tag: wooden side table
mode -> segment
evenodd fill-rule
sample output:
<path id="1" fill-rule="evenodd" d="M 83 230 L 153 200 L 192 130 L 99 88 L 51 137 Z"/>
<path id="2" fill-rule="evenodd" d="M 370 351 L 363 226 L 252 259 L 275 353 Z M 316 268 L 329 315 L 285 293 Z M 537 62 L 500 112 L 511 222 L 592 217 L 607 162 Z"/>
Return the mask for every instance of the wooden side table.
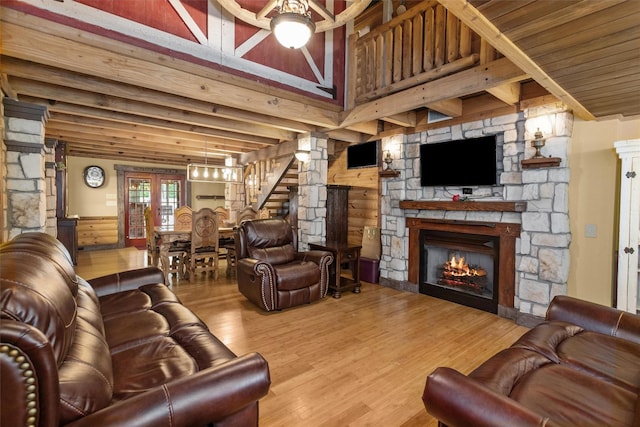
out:
<path id="1" fill-rule="evenodd" d="M 334 256 L 334 262 L 329 267 L 330 272 L 329 289 L 333 291 L 333 298 L 340 298 L 343 291 L 348 289 L 352 289 L 354 293 L 360 293 L 361 288 L 360 279 L 360 257 L 361 245 L 354 245 L 342 242 L 328 241 L 322 241 L 318 242 L 310 242 L 309 246 L 311 250 L 322 250 L 331 252 Z"/>

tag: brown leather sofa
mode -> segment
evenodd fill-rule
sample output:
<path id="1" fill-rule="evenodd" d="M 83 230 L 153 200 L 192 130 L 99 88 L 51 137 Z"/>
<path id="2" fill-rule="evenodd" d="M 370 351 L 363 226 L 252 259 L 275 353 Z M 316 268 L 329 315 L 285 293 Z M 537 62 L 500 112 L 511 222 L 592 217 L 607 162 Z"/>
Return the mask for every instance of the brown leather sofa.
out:
<path id="1" fill-rule="evenodd" d="M 449 368 L 440 367 L 428 376 L 423 396 L 425 409 L 446 426 L 640 426 L 640 316 L 565 296 L 556 296 L 546 313 L 546 321 L 527 332 L 509 348 L 496 354 L 467 376 Z"/>
<path id="2" fill-rule="evenodd" d="M 327 295 L 329 275 L 328 267 L 333 261 L 333 255 L 326 251 L 297 252 L 297 235 L 290 224 L 282 218 L 248 220 L 234 230 L 237 262 L 237 278 L 239 290 L 247 299 L 266 311 L 278 310 L 312 302 L 323 298 Z"/>
<path id="3" fill-rule="evenodd" d="M 76 275 L 67 250 L 54 238 L 42 233 L 25 233 L 0 247 L 0 372 L 1 402 L 0 425 L 5 426 L 241 426 L 258 425 L 258 400 L 269 392 L 270 381 L 268 363 L 257 353 L 237 356 L 212 334 L 198 317 L 183 305 L 163 282 L 163 273 L 155 267 L 128 271 L 86 281 Z"/>

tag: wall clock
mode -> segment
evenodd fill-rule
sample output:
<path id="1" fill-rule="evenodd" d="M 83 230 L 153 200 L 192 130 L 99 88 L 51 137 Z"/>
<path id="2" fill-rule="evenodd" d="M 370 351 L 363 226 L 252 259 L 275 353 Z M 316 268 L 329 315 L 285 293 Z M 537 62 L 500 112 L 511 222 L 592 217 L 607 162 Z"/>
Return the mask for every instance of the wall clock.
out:
<path id="1" fill-rule="evenodd" d="M 92 165 L 85 168 L 83 173 L 84 181 L 86 185 L 92 188 L 97 188 L 103 185 L 105 180 L 105 172 L 103 168 L 95 165 Z"/>

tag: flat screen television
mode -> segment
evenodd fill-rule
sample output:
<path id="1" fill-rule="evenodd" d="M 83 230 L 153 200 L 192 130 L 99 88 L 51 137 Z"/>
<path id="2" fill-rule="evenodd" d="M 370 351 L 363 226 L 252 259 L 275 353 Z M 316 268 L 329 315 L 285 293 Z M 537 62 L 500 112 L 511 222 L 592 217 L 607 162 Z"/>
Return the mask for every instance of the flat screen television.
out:
<path id="1" fill-rule="evenodd" d="M 367 142 L 347 146 L 347 169 L 351 169 L 369 167 L 374 167 L 378 165 L 378 140 L 375 140 Z"/>
<path id="2" fill-rule="evenodd" d="M 496 135 L 483 137 L 435 143 L 424 144 L 420 145 L 420 172 L 422 186 L 464 186 L 497 185 L 497 158 Z"/>

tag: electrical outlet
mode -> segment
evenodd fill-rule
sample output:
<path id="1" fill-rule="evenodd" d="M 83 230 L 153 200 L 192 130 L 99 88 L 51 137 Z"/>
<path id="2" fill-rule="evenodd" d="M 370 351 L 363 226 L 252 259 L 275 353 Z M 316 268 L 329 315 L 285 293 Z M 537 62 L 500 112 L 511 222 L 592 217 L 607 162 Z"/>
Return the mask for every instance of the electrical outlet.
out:
<path id="1" fill-rule="evenodd" d="M 468 187 L 463 187 L 462 189 L 462 193 L 466 195 L 474 194 L 472 188 Z"/>

